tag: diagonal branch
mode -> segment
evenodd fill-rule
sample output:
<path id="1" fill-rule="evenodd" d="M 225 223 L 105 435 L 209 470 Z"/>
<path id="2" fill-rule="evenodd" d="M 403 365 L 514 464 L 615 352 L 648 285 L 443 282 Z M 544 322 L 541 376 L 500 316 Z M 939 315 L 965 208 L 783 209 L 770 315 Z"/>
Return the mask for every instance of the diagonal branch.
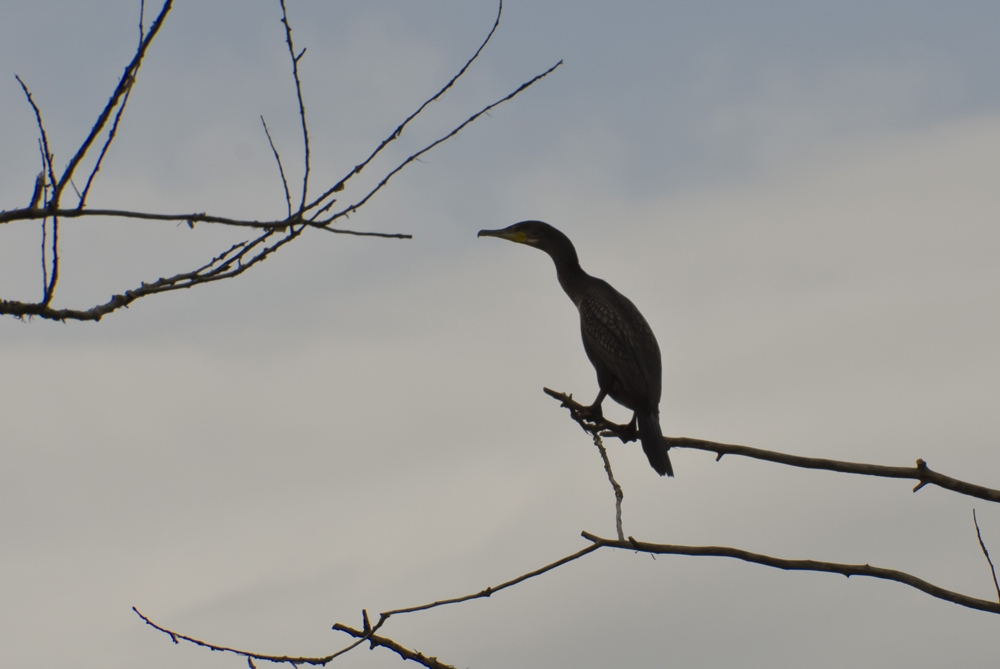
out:
<path id="1" fill-rule="evenodd" d="M 271 149 L 277 164 L 285 195 L 287 207 L 287 214 L 290 219 L 292 215 L 292 210 L 289 187 L 283 168 L 282 161 L 273 141 L 267 125 L 262 114 L 260 118 Z"/>
<path id="2" fill-rule="evenodd" d="M 30 91 L 23 80 L 17 75 L 14 76 L 20 85 L 28 101 L 34 112 L 36 118 L 36 122 L 40 133 L 40 139 L 43 151 L 43 161 L 45 169 L 48 170 L 49 180 L 53 186 L 56 183 L 52 161 L 53 157 L 50 148 L 47 135 L 39 108 L 35 102 Z M 33 209 L 37 209 L 39 203 L 34 201 L 37 198 L 33 198 Z M 47 206 L 43 196 L 41 204 Z"/>
<path id="3" fill-rule="evenodd" d="M 111 145 L 115 138 L 120 122 L 128 101 L 131 90 L 131 85 L 123 97 L 116 114 L 107 138 L 87 180 L 85 187 L 79 198 L 78 208 L 82 209 L 85 205 L 86 199 L 94 179 L 99 171 L 102 163 Z"/>
<path id="4" fill-rule="evenodd" d="M 169 636 L 176 645 L 183 641 L 214 651 L 234 654 L 250 659 L 254 659 L 276 663 L 287 663 L 294 666 L 304 664 L 317 666 L 324 666 L 341 653 L 336 653 L 323 657 L 314 657 L 275 655 L 259 654 L 205 642 L 196 638 L 172 631 L 159 625 L 140 612 L 136 607 L 132 607 L 133 611 L 149 626 Z M 355 647 L 362 642 L 358 641 L 347 649 Z"/>
<path id="5" fill-rule="evenodd" d="M 163 7 L 141 42 L 133 59 L 126 67 L 119 83 L 88 135 L 66 167 L 61 177 L 58 181 L 53 180 L 55 190 L 52 199 L 53 206 L 57 208 L 62 191 L 71 180 L 75 170 L 94 142 L 108 121 L 112 112 L 118 105 L 122 97 L 131 89 L 146 52 L 162 26 L 165 19 L 172 7 L 172 0 L 165 0 Z"/>
<path id="6" fill-rule="evenodd" d="M 370 631 L 358 630 L 342 624 L 338 623 L 333 626 L 334 630 L 343 632 L 361 640 L 370 642 L 372 649 L 379 646 L 390 649 L 404 659 L 415 662 L 431 669 L 456 669 L 452 665 L 448 665 L 439 661 L 436 657 L 428 657 L 419 652 L 408 649 L 385 637 L 375 635 Z"/>
<path id="7" fill-rule="evenodd" d="M 364 613 L 364 631 L 358 631 L 338 623 L 334 625 L 333 629 L 354 635 L 360 633 L 357 641 L 329 655 L 320 657 L 309 657 L 262 654 L 210 643 L 173 631 L 157 624 L 133 607 L 133 611 L 148 625 L 169 636 L 174 643 L 185 641 L 211 650 L 231 653 L 248 658 L 277 663 L 324 665 L 355 648 L 365 641 L 371 641 L 376 638 L 390 641 L 384 637 L 375 637 L 375 633 L 388 621 L 391 616 L 423 611 L 442 606 L 483 598 L 488 598 L 493 594 L 545 573 L 580 558 L 597 550 L 601 546 L 593 544 L 579 551 L 540 568 L 500 584 L 466 596 L 437 601 L 419 606 L 391 610 L 380 614 L 380 619 L 374 627 L 369 626 L 367 612 Z"/>
<path id="8" fill-rule="evenodd" d="M 973 508 L 973 518 L 978 540 L 982 551 L 990 567 L 993 580 L 999 601 L 1000 601 L 1000 584 L 997 579 L 996 571 L 989 554 L 986 546 L 982 538 L 976 515 L 976 510 Z"/>
<path id="9" fill-rule="evenodd" d="M 392 177 L 414 161 L 440 144 L 457 135 L 463 129 L 494 108 L 513 98 L 526 89 L 545 77 L 563 64 L 562 59 L 547 70 L 524 83 L 508 95 L 485 107 L 448 133 L 407 158 L 383 178 L 376 187 L 355 204 L 349 206 L 326 219 L 319 221 L 323 225 L 354 212 L 362 206 L 383 187 L 387 184 Z"/>
<path id="10" fill-rule="evenodd" d="M 930 469 L 924 460 L 918 459 L 915 467 L 896 467 L 799 456 L 739 445 L 727 444 L 692 438 L 663 436 L 669 448 L 687 448 L 717 453 L 717 462 L 724 455 L 737 455 L 797 467 L 887 478 L 912 479 L 919 482 L 914 492 L 926 485 L 931 484 L 960 494 L 1000 503 L 1000 490 L 970 483 L 944 475 Z M 596 422 L 590 420 L 582 411 L 586 407 L 574 401 L 571 395 L 544 388 L 545 393 L 561 402 L 563 407 L 569 408 L 572 418 L 583 426 L 585 430 L 598 429 L 603 436 L 613 436 L 625 441 L 630 441 L 624 426 L 602 419 Z"/>
<path id="11" fill-rule="evenodd" d="M 198 285 L 226 279 L 240 275 L 251 267 L 262 262 L 271 254 L 300 235 L 307 226 L 290 227 L 286 235 L 277 241 L 269 243 L 270 238 L 278 233 L 273 228 L 255 239 L 238 243 L 196 270 L 179 274 L 149 283 L 143 282 L 140 287 L 114 296 L 107 302 L 87 310 L 54 309 L 43 303 L 26 303 L 10 300 L 0 300 L 0 314 L 8 314 L 19 318 L 35 316 L 53 320 L 88 320 L 99 321 L 104 315 L 128 305 L 140 298 L 149 295 L 194 287 Z"/>
<path id="12" fill-rule="evenodd" d="M 357 166 L 336 184 L 325 192 L 318 198 L 305 207 L 306 210 L 313 209 L 333 193 L 342 191 L 349 180 L 354 176 L 360 173 L 386 146 L 400 137 L 405 127 L 432 103 L 442 97 L 458 80 L 478 57 L 489 42 L 499 26 L 503 9 L 502 1 L 500 1 L 494 25 L 485 39 L 473 55 L 452 79 L 432 97 L 427 100 L 398 126 L 391 135 L 382 141 L 369 157 Z M 327 207 L 316 214 L 322 213 Z"/>
<path id="13" fill-rule="evenodd" d="M 794 560 L 779 558 L 735 548 L 714 546 L 691 546 L 645 543 L 629 537 L 626 541 L 602 538 L 584 531 L 581 535 L 598 547 L 607 547 L 654 554 L 727 557 L 784 570 L 790 570 L 837 573 L 846 576 L 865 576 L 902 583 L 932 596 L 967 608 L 1000 614 L 1000 603 L 971 597 L 945 589 L 901 571 L 865 565 L 856 565 L 810 560 Z"/>
<path id="14" fill-rule="evenodd" d="M 390 616 L 416 612 L 482 598 L 487 598 L 498 592 L 545 573 L 582 557 L 596 550 L 600 546 L 592 545 L 540 568 L 522 575 L 496 586 L 488 587 L 477 593 L 455 598 L 436 601 L 432 603 L 406 608 L 391 610 L 380 614 L 380 620 L 373 629 L 377 630 Z"/>
<path id="15" fill-rule="evenodd" d="M 298 63 L 305 53 L 305 49 L 296 55 L 292 37 L 292 29 L 288 20 L 285 0 L 279 0 L 282 12 L 281 21 L 284 26 L 286 34 L 286 42 L 290 56 L 300 116 L 304 149 L 304 170 L 301 202 L 298 210 L 300 215 L 305 209 L 310 171 L 310 146 L 309 135 L 306 120 L 306 114 L 298 68 Z"/>

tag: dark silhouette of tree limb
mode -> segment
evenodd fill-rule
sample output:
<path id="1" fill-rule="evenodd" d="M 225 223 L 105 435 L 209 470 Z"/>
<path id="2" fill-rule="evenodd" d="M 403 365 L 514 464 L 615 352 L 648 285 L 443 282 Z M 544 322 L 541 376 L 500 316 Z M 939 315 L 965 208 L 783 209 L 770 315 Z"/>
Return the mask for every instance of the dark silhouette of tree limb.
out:
<path id="1" fill-rule="evenodd" d="M 931 484 L 961 494 L 1000 503 L 1000 490 L 970 483 L 944 475 L 930 469 L 924 460 L 918 459 L 915 467 L 899 467 L 849 462 L 829 459 L 798 456 L 763 449 L 691 438 L 663 436 L 670 448 L 686 448 L 716 453 L 718 462 L 725 455 L 737 455 L 797 467 L 879 477 L 917 480 L 918 484 L 912 491 L 916 492 L 926 485 Z M 560 401 L 562 406 L 568 408 L 573 419 L 588 433 L 595 429 L 603 436 L 617 437 L 624 442 L 633 441 L 625 427 L 602 418 L 594 422 L 583 410 L 587 408 L 573 400 L 571 395 L 544 388 L 545 393 Z"/>
<path id="2" fill-rule="evenodd" d="M 428 657 L 417 651 L 408 649 L 385 637 L 373 634 L 369 631 L 359 630 L 338 623 L 333 626 L 334 630 L 348 634 L 363 641 L 369 641 L 371 649 L 381 646 L 389 649 L 400 655 L 403 659 L 415 662 L 431 669 L 456 669 L 452 665 L 448 665 L 441 662 L 435 657 Z"/>
<path id="3" fill-rule="evenodd" d="M 847 576 L 865 576 L 902 583 L 939 599 L 973 609 L 1000 614 L 1000 603 L 971 597 L 942 588 L 904 572 L 867 565 L 856 565 L 810 560 L 794 560 L 779 558 L 735 548 L 716 546 L 691 546 L 648 543 L 636 540 L 630 535 L 626 541 L 602 538 L 584 531 L 581 535 L 596 546 L 629 550 L 657 555 L 661 554 L 699 556 L 728 557 L 784 570 L 791 570 L 835 573 Z"/>
<path id="4" fill-rule="evenodd" d="M 997 579 L 996 571 L 986 546 L 982 538 L 982 537 L 976 516 L 976 510 L 973 508 L 973 516 L 978 542 L 990 568 L 992 577 L 997 594 L 998 602 L 1000 602 L 1000 583 Z"/>
<path id="5" fill-rule="evenodd" d="M 335 221 L 359 210 L 398 173 L 429 151 L 454 136 L 490 110 L 510 100 L 559 67 L 559 63 L 473 115 L 452 130 L 402 161 L 355 203 L 322 219 L 337 200 L 329 196 L 344 190 L 346 183 L 374 160 L 383 149 L 400 136 L 406 126 L 449 90 L 477 59 L 498 28 L 502 11 L 502 2 L 489 34 L 466 64 L 445 85 L 411 114 L 363 161 L 311 203 L 308 198 L 311 169 L 311 149 L 299 65 L 307 50 L 295 47 L 285 0 L 279 0 L 301 124 L 304 168 L 299 207 L 292 207 L 289 185 L 280 156 L 263 118 L 264 131 L 278 167 L 286 202 L 287 217 L 275 220 L 248 220 L 207 213 L 174 214 L 116 209 L 88 209 L 85 200 L 116 135 L 127 103 L 146 54 L 172 7 L 172 0 L 166 0 L 147 31 L 143 26 L 144 0 L 140 3 L 139 46 L 90 132 L 70 160 L 61 176 L 57 178 L 48 135 L 42 121 L 42 114 L 26 83 L 17 78 L 36 117 L 43 160 L 43 174 L 36 181 L 35 193 L 29 206 L 0 212 L 0 225 L 24 221 L 42 221 L 43 295 L 39 302 L 0 298 L 0 314 L 20 318 L 36 316 L 54 320 L 97 320 L 148 295 L 193 287 L 239 276 L 312 228 L 343 235 L 399 239 L 410 239 L 410 234 L 360 231 L 331 226 Z M 231 247 L 196 269 L 141 283 L 138 287 L 111 296 L 106 302 L 87 308 L 55 308 L 51 306 L 59 279 L 59 224 L 62 219 L 123 218 L 135 221 L 184 221 L 192 230 L 198 222 L 253 230 L 256 235 Z M 114 117 L 76 207 L 63 207 L 61 198 L 66 185 L 72 185 L 74 173 Z"/>
<path id="6" fill-rule="evenodd" d="M 184 641 L 214 651 L 231 653 L 251 659 L 278 663 L 319 665 L 323 666 L 360 645 L 375 638 L 375 633 L 393 616 L 419 612 L 443 606 L 489 597 L 496 593 L 553 570 L 597 550 L 600 546 L 593 544 L 579 551 L 535 570 L 521 575 L 495 586 L 488 587 L 478 592 L 459 597 L 437 601 L 412 607 L 395 609 L 381 613 L 378 621 L 374 627 L 370 625 L 367 611 L 363 611 L 363 630 L 357 630 L 337 622 L 332 629 L 354 635 L 358 640 L 350 645 L 326 656 L 315 657 L 263 654 L 210 643 L 166 628 L 154 622 L 135 607 L 133 611 L 148 625 L 170 637 L 175 644 Z M 420 654 L 406 649 L 385 637 L 378 637 L 379 641 L 374 645 L 382 645 L 398 652 L 397 648 L 416 655 Z M 440 664 L 427 666 L 448 667 Z M 416 657 L 405 657 L 414 661 Z M 437 660 L 431 657 L 424 660 Z"/>

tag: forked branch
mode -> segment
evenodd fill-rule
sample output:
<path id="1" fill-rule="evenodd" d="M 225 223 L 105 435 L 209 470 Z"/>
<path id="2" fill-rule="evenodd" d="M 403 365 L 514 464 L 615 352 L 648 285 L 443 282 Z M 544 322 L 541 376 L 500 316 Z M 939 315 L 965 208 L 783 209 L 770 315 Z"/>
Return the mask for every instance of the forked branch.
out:
<path id="1" fill-rule="evenodd" d="M 378 185 L 346 209 L 318 221 L 336 202 L 331 195 L 344 189 L 345 183 L 357 174 L 402 133 L 405 127 L 453 86 L 479 56 L 499 26 L 502 4 L 489 34 L 473 55 L 447 83 L 413 112 L 362 162 L 313 202 L 308 201 L 311 160 L 310 140 L 299 65 L 306 51 L 295 46 L 285 0 L 279 0 L 286 43 L 290 59 L 302 134 L 304 167 L 300 201 L 297 209 L 292 205 L 289 186 L 280 155 L 265 123 L 265 134 L 277 164 L 285 200 L 286 218 L 272 220 L 248 220 L 207 213 L 171 214 L 115 209 L 90 209 L 86 207 L 87 197 L 115 137 L 144 59 L 172 7 L 172 0 L 166 0 L 148 30 L 144 26 L 145 0 L 140 0 L 139 43 L 119 82 L 90 131 L 57 180 L 49 139 L 42 120 L 42 114 L 26 84 L 18 78 L 35 116 L 39 131 L 44 173 L 35 183 L 36 192 L 28 206 L 0 212 L 0 225 L 24 221 L 43 221 L 43 245 L 42 255 L 43 293 L 41 301 L 30 302 L 0 298 L 0 313 L 20 318 L 36 316 L 56 320 L 96 320 L 145 296 L 199 285 L 238 276 L 311 228 L 336 234 L 401 239 L 412 238 L 409 234 L 360 231 L 331 226 L 334 221 L 360 209 L 399 172 L 429 151 L 452 137 L 491 109 L 511 99 L 555 69 L 558 65 L 522 84 L 517 90 L 486 107 L 388 172 Z M 192 230 L 198 222 L 252 230 L 258 236 L 241 242 L 200 268 L 153 281 L 112 296 L 107 302 L 85 309 L 55 308 L 51 307 L 59 276 L 59 220 L 97 218 L 123 218 L 135 221 L 184 221 Z M 72 181 L 74 173 L 114 117 L 113 121 L 88 177 L 76 208 L 63 208 L 60 203 L 63 191 Z"/>

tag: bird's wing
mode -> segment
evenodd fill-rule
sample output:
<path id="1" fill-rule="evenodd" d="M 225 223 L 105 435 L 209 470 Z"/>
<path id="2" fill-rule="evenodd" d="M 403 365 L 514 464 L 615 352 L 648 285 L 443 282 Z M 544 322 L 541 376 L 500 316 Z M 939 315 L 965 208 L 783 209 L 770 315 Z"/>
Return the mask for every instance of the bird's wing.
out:
<path id="1" fill-rule="evenodd" d="M 659 403 L 661 380 L 661 366 L 659 349 L 651 329 L 636 307 L 608 284 L 602 282 L 600 289 L 581 299 L 578 305 L 581 318 L 581 327 L 585 348 L 596 368 L 600 379 L 603 373 L 612 375 L 620 386 L 620 394 L 632 398 L 637 402 L 650 402 L 655 406 Z"/>

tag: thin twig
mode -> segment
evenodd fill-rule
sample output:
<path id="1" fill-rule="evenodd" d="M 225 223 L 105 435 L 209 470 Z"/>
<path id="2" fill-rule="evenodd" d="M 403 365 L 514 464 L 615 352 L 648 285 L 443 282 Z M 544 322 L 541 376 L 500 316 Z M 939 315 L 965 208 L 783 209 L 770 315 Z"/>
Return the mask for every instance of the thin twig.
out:
<path id="1" fill-rule="evenodd" d="M 423 611 L 442 606 L 488 597 L 495 593 L 545 573 L 582 557 L 599 549 L 600 545 L 592 544 L 579 551 L 540 568 L 500 584 L 466 596 L 437 601 L 423 605 L 392 610 L 381 613 L 379 621 L 372 628 L 367 621 L 367 613 L 364 614 L 365 628 L 356 642 L 329 655 L 320 657 L 301 657 L 270 655 L 252 652 L 206 642 L 171 630 L 157 624 L 133 607 L 133 611 L 148 625 L 167 635 L 176 643 L 181 640 L 212 650 L 233 653 L 244 657 L 278 663 L 323 665 L 355 648 L 363 642 L 371 640 L 375 634 L 392 616 Z M 357 631 L 337 623 L 333 629 L 350 633 Z"/>
<path id="2" fill-rule="evenodd" d="M 35 114 L 37 125 L 40 133 L 43 153 L 45 166 L 49 174 L 50 181 L 53 185 L 56 183 L 52 161 L 53 156 L 50 150 L 47 134 L 45 129 L 40 110 L 34 100 L 30 91 L 23 80 L 17 75 L 14 76 L 20 85 L 27 99 Z"/>
<path id="3" fill-rule="evenodd" d="M 318 226 L 318 229 L 327 231 L 333 233 L 354 236 L 386 238 L 401 239 L 411 239 L 414 237 L 410 234 L 398 233 L 363 232 L 347 229 L 342 229 L 332 228 L 328 226 Z"/>
<path id="4" fill-rule="evenodd" d="M 591 433 L 594 443 L 597 447 L 603 461 L 605 471 L 612 486 L 614 491 L 616 502 L 616 526 L 618 538 L 623 541 L 626 538 L 623 531 L 622 514 L 623 490 L 614 477 L 608 455 L 600 435 L 596 430 Z"/>
<path id="5" fill-rule="evenodd" d="M 274 144 L 267 125 L 262 114 L 260 117 L 264 130 L 278 167 L 280 176 L 284 190 L 287 206 L 287 214 L 290 219 L 292 215 L 292 208 L 288 183 L 283 168 L 280 156 Z"/>
<path id="6" fill-rule="evenodd" d="M 389 144 L 400 137 L 405 127 L 431 104 L 442 97 L 464 74 L 490 41 L 499 26 L 503 9 L 502 0 L 498 8 L 498 12 L 494 24 L 487 36 L 473 55 L 452 79 L 432 97 L 427 100 L 414 112 L 409 116 L 374 150 L 370 156 L 361 163 L 353 168 L 351 172 L 307 206 L 306 210 L 313 209 L 329 196 L 343 190 L 348 180 L 359 173 Z M 329 203 L 313 215 L 314 218 L 326 211 L 334 203 Z"/>
<path id="7" fill-rule="evenodd" d="M 149 626 L 169 636 L 175 644 L 184 641 L 213 651 L 226 652 L 245 657 L 275 663 L 287 663 L 293 665 L 305 664 L 323 666 L 343 653 L 358 646 L 362 641 L 355 642 L 347 648 L 324 657 L 285 656 L 263 654 L 250 652 L 206 642 L 193 637 L 172 631 L 159 625 L 140 612 L 136 607 L 132 607 L 133 611 Z"/>
<path id="8" fill-rule="evenodd" d="M 48 276 L 47 253 L 47 219 L 42 219 L 41 259 L 41 263 L 43 272 L 43 283 L 42 298 L 44 302 L 49 283 Z"/>
<path id="9" fill-rule="evenodd" d="M 68 164 L 59 180 L 53 179 L 54 191 L 52 198 L 53 207 L 58 207 L 62 191 L 72 178 L 74 171 L 106 124 L 112 112 L 118 105 L 119 101 L 131 88 L 137 75 L 146 52 L 162 26 L 164 21 L 172 6 L 172 0 L 165 0 L 163 7 L 144 38 L 141 42 L 133 59 L 126 67 L 118 85 L 86 138 Z"/>
<path id="10" fill-rule="evenodd" d="M 42 304 L 46 307 L 50 304 L 55 292 L 59 277 L 59 256 L 58 251 L 59 229 L 59 220 L 58 216 L 53 216 L 52 221 L 52 238 L 51 249 L 52 261 L 48 285 L 46 287 Z"/>
<path id="11" fill-rule="evenodd" d="M 327 224 L 339 218 L 354 212 L 362 206 L 383 187 L 387 184 L 392 177 L 421 156 L 459 133 L 463 129 L 494 108 L 513 98 L 526 89 L 545 77 L 564 63 L 561 59 L 560 61 L 541 74 L 524 83 L 508 95 L 485 107 L 448 133 L 407 158 L 389 173 L 370 191 L 359 201 L 349 206 L 326 219 L 318 221 L 322 224 Z"/>
<path id="12" fill-rule="evenodd" d="M 990 488 L 970 483 L 944 475 L 930 469 L 924 460 L 918 459 L 915 467 L 896 467 L 799 456 L 739 445 L 727 444 L 692 438 L 663 436 L 669 448 L 686 448 L 716 453 L 718 462 L 724 455 L 736 455 L 803 468 L 888 478 L 911 479 L 920 482 L 914 488 L 914 492 L 926 485 L 931 484 L 960 494 L 1000 503 L 1000 490 Z M 614 436 L 626 441 L 629 433 L 625 426 L 602 419 L 596 423 L 581 413 L 586 407 L 574 401 L 570 395 L 544 388 L 544 392 L 559 401 L 570 410 L 571 416 L 587 430 L 598 428 L 603 436 Z"/>
<path id="13" fill-rule="evenodd" d="M 596 550 L 599 546 L 594 545 L 585 548 L 575 553 L 560 559 L 543 567 L 522 575 L 496 586 L 488 587 L 480 592 L 460 597 L 432 602 L 428 604 L 406 608 L 391 610 L 380 614 L 380 620 L 374 629 L 378 629 L 390 616 L 427 610 L 447 605 L 454 604 L 481 598 L 487 598 L 498 592 L 545 573 L 563 565 L 578 559 Z"/>
<path id="14" fill-rule="evenodd" d="M 358 630 L 342 624 L 338 623 L 333 626 L 333 629 L 350 635 L 361 640 L 370 642 L 372 648 L 379 646 L 392 650 L 405 660 L 409 660 L 415 662 L 431 669 L 456 669 L 452 666 L 441 662 L 435 657 L 428 657 L 419 652 L 404 647 L 388 638 L 372 634 L 370 630 Z"/>
<path id="15" fill-rule="evenodd" d="M 78 208 L 84 208 L 86 199 L 93 181 L 101 166 L 103 160 L 111 144 L 115 138 L 119 124 L 128 101 L 132 87 L 129 87 L 122 99 L 122 101 L 118 108 L 114 121 L 97 160 L 87 180 L 84 190 L 79 196 Z"/>
<path id="16" fill-rule="evenodd" d="M 26 316 L 36 316 L 48 319 L 63 321 L 67 320 L 98 321 L 106 314 L 126 306 L 144 296 L 184 289 L 238 276 L 253 266 L 262 262 L 271 254 L 300 235 L 307 226 L 303 224 L 290 227 L 286 235 L 272 244 L 267 242 L 278 231 L 270 230 L 252 241 L 239 243 L 226 252 L 196 270 L 179 274 L 149 283 L 143 282 L 140 287 L 112 297 L 109 301 L 86 310 L 54 309 L 43 303 L 26 303 L 10 300 L 0 300 L 0 313 L 22 318 Z M 259 247 L 255 254 L 250 253 Z"/>
<path id="17" fill-rule="evenodd" d="M 997 579 L 996 571 L 990 557 L 986 546 L 982 538 L 976 515 L 976 510 L 973 508 L 973 517 L 978 540 L 984 555 L 987 560 L 990 567 L 992 576 L 997 594 L 998 598 L 998 602 L 1000 602 L 1000 584 Z"/>
<path id="18" fill-rule="evenodd" d="M 306 111 L 303 99 L 298 67 L 299 60 L 305 55 L 305 49 L 296 55 L 292 37 L 292 29 L 288 20 L 285 0 L 279 0 L 282 11 L 281 21 L 284 26 L 286 34 L 286 42 L 290 56 L 300 116 L 304 149 L 304 170 L 301 202 L 299 208 L 299 213 L 304 212 L 306 203 L 310 170 L 310 147 L 309 136 L 306 119 Z"/>
<path id="19" fill-rule="evenodd" d="M 729 547 L 672 545 L 641 542 L 629 537 L 626 541 L 605 539 L 583 531 L 582 536 L 594 545 L 655 554 L 728 557 L 785 570 L 793 570 L 836 573 L 846 576 L 865 576 L 902 583 L 939 599 L 972 609 L 1000 614 L 1000 603 L 971 597 L 945 589 L 901 571 L 865 565 L 856 565 L 810 560 L 792 560 L 774 557 Z"/>

